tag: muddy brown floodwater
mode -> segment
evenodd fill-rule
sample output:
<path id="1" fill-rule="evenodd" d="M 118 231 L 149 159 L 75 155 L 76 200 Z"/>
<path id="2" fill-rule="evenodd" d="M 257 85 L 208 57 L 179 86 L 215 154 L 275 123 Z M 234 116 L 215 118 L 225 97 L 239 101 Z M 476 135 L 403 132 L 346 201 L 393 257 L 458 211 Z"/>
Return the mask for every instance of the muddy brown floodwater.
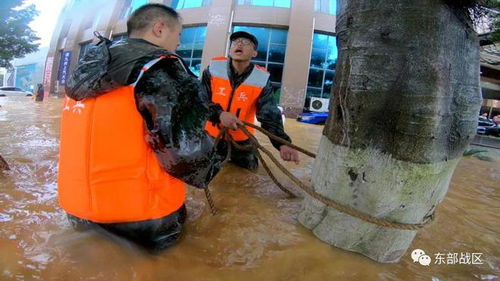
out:
<path id="1" fill-rule="evenodd" d="M 188 188 L 187 199 L 189 217 L 181 243 L 156 256 L 146 254 L 129 243 L 97 232 L 76 232 L 71 228 L 57 202 L 57 170 L 59 123 L 62 100 L 56 98 L 39 104 L 27 97 L 15 98 L 0 97 L 0 153 L 10 164 L 12 170 L 0 173 L 0 280 L 139 280 L 239 280 L 287 280 L 313 281 L 329 280 L 497 280 L 500 272 L 500 162 L 488 162 L 470 158 L 461 160 L 454 174 L 447 197 L 437 210 L 437 218 L 431 226 L 419 232 L 413 244 L 399 264 L 379 264 L 359 255 L 332 247 L 318 240 L 311 232 L 300 225 L 296 219 L 301 207 L 301 199 L 288 199 L 273 183 L 261 168 L 255 173 L 227 165 L 211 184 L 210 188 L 219 212 L 217 216 L 211 216 L 203 191 Z M 323 126 L 299 123 L 287 118 L 286 129 L 296 143 L 314 152 L 317 148 Z M 309 182 L 313 160 L 303 155 L 301 165 L 287 164 L 292 173 Z M 419 248 L 433 259 L 428 267 L 412 261 L 411 250 Z M 270 148 L 269 140 L 258 134 L 259 139 Z M 286 186 L 293 187 L 291 182 L 281 177 Z"/>

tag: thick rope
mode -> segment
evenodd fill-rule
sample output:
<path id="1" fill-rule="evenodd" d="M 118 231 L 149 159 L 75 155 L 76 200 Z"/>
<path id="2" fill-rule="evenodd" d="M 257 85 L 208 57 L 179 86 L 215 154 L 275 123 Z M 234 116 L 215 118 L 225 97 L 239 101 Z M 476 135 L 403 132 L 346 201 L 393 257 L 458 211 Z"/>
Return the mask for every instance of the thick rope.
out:
<path id="1" fill-rule="evenodd" d="M 251 145 L 247 146 L 243 146 L 236 143 L 227 132 L 226 128 L 222 128 L 215 141 L 215 146 L 222 139 L 228 142 L 229 149 L 233 144 L 237 149 L 246 150 L 250 150 L 255 149 L 258 157 L 264 168 L 271 178 L 281 190 L 291 196 L 296 197 L 293 193 L 278 182 L 259 152 L 259 149 L 266 154 L 273 163 L 287 176 L 305 192 L 310 196 L 326 205 L 339 211 L 360 219 L 380 226 L 406 230 L 417 230 L 425 226 L 434 219 L 434 214 L 425 218 L 424 222 L 417 224 L 410 224 L 394 222 L 374 217 L 347 206 L 338 203 L 315 192 L 313 188 L 303 183 L 286 169 L 272 154 L 272 153 L 260 144 L 253 134 L 250 133 L 245 126 L 246 126 L 248 126 L 258 130 L 272 139 L 291 147 L 311 157 L 316 158 L 315 154 L 295 145 L 283 139 L 273 135 L 267 131 L 250 123 L 244 122 L 244 126 L 239 124 L 239 128 L 248 136 L 251 141 Z M 217 213 L 213 200 L 207 187 L 205 191 L 213 216 Z"/>
<path id="2" fill-rule="evenodd" d="M 209 190 L 208 187 L 204 189 L 207 200 L 210 207 L 210 208 L 212 215 L 216 215 L 217 214 L 217 210 L 214 203 L 213 199 Z"/>
<path id="3" fill-rule="evenodd" d="M 295 145 L 288 141 L 272 134 L 266 130 L 262 128 L 251 123 L 250 123 L 243 121 L 243 123 L 247 126 L 255 129 L 261 132 L 265 135 L 272 139 L 292 148 L 300 152 L 313 158 L 316 158 L 316 154 L 306 150 L 305 149 Z"/>
<path id="4" fill-rule="evenodd" d="M 207 201 L 209 205 L 212 216 L 217 214 L 217 210 L 209 189 L 208 186 L 204 189 L 204 190 Z M 224 139 L 227 131 L 227 128 L 222 128 L 219 133 L 214 142 L 214 149 L 217 149 L 217 147 L 221 139 Z M 227 161 L 229 157 L 231 148 L 229 146 L 229 151 L 228 155 L 224 161 L 223 162 L 223 163 Z"/>
<path id="5" fill-rule="evenodd" d="M 253 142 L 249 145 L 241 145 L 236 142 L 233 140 L 231 135 L 227 133 L 227 138 L 230 139 L 230 142 L 236 149 L 246 151 L 250 151 L 254 150 L 255 151 L 257 156 L 262 164 L 265 170 L 273 181 L 283 192 L 287 193 L 290 197 L 294 198 L 298 197 L 286 188 L 279 182 L 270 169 L 267 165 L 267 164 L 259 153 L 258 148 L 255 144 L 255 142 Z M 231 145 L 228 146 L 231 147 Z"/>
<path id="6" fill-rule="evenodd" d="M 273 181 L 282 191 L 286 193 L 292 198 L 296 198 L 297 196 L 283 186 L 276 178 L 270 169 L 267 165 L 267 164 L 264 160 L 259 152 L 260 151 L 256 151 L 257 156 L 262 164 L 264 168 L 270 177 Z"/>
<path id="7" fill-rule="evenodd" d="M 275 163 L 277 167 L 295 183 L 310 196 L 330 207 L 331 207 L 339 211 L 360 219 L 380 226 L 393 228 L 407 230 L 418 230 L 426 225 L 434 219 L 434 214 L 425 218 L 424 222 L 417 224 L 410 224 L 394 222 L 374 217 L 352 208 L 338 203 L 315 192 L 313 188 L 303 183 L 278 162 L 270 152 L 260 144 L 256 138 L 247 130 L 245 126 L 238 126 L 249 138 L 256 147 L 261 150 Z M 276 140 L 285 143 L 283 140 Z M 246 123 L 244 124 L 248 126 L 250 124 Z M 303 152 L 303 149 L 298 151 Z M 263 158 L 260 158 L 262 163 Z"/>

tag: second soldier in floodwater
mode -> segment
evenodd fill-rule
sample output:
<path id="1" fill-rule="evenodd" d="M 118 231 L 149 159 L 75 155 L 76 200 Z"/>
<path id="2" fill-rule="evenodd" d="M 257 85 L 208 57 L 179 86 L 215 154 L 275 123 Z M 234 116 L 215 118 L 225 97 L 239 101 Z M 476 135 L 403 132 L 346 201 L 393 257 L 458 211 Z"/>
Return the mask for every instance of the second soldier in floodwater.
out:
<path id="1" fill-rule="evenodd" d="M 204 70 L 202 77 L 202 98 L 208 104 L 210 112 L 209 123 L 206 128 L 210 135 L 216 137 L 223 126 L 234 130 L 228 130 L 233 139 L 240 145 L 249 145 L 251 140 L 240 130 L 235 130 L 242 120 L 253 124 L 256 116 L 262 127 L 271 133 L 286 140 L 291 141 L 290 137 L 284 132 L 281 113 L 275 101 L 269 73 L 263 68 L 252 63 L 251 59 L 257 56 L 258 40 L 252 34 L 242 31 L 237 31 L 230 36 L 231 43 L 229 57 L 217 57 L 212 59 L 208 68 Z M 258 159 L 255 151 L 240 150 L 232 146 L 230 158 L 231 162 L 246 169 L 255 170 L 258 166 Z M 286 161 L 300 162 L 297 151 L 288 146 L 271 139 L 272 145 L 280 151 L 281 158 Z M 249 128 L 250 133 L 254 130 Z"/>

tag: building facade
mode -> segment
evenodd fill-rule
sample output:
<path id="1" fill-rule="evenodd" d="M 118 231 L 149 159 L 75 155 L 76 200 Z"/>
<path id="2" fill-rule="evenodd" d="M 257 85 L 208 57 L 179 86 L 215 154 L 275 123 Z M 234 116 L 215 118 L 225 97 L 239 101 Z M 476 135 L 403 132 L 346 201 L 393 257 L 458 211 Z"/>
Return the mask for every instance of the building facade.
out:
<path id="1" fill-rule="evenodd" d="M 45 64 L 44 87 L 47 94 L 60 96 L 64 94 L 64 86 L 69 74 L 94 40 L 94 31 L 98 31 L 104 36 L 114 40 L 126 38 L 126 19 L 137 8 L 147 3 L 162 3 L 178 10 L 184 20 L 180 46 L 176 52 L 184 58 L 192 70 L 198 75 L 208 64 L 211 57 L 227 55 L 229 44 L 229 35 L 236 30 L 245 30 L 255 35 L 259 41 L 258 55 L 253 62 L 265 67 L 270 73 L 277 102 L 284 107 L 287 115 L 293 117 L 309 107 L 311 98 L 320 98 L 329 99 L 334 81 L 337 54 L 335 32 L 335 24 L 336 0 L 162 0 L 70 0 L 64 8 L 55 29 Z"/>
<path id="2" fill-rule="evenodd" d="M 43 77 L 45 59 L 48 51 L 48 47 L 42 47 L 36 52 L 28 54 L 22 58 L 13 59 L 11 62 L 13 67 L 10 69 L 0 68 L 0 86 L 11 86 L 23 89 L 24 90 L 34 92 L 37 88 L 37 84 L 42 83 Z"/>

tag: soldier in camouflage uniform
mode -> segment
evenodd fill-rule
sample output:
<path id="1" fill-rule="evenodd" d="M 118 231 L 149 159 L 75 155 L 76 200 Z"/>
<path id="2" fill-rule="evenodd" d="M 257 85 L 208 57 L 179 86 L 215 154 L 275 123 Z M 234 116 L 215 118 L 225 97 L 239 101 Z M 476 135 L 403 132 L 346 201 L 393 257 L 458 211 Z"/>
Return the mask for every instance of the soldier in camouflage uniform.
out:
<path id="1" fill-rule="evenodd" d="M 241 120 L 252 123 L 255 118 L 261 123 L 261 127 L 267 130 L 273 134 L 286 140 L 291 141 L 290 137 L 284 132 L 281 113 L 275 101 L 273 90 L 267 71 L 255 65 L 251 61 L 257 54 L 258 41 L 254 36 L 246 32 L 240 31 L 233 33 L 230 37 L 231 44 L 230 53 L 230 58 L 214 58 L 202 75 L 202 98 L 208 105 L 210 114 L 209 119 L 213 126 L 224 126 L 231 129 L 236 129 L 238 124 L 242 124 Z M 239 150 L 233 145 L 230 156 L 231 162 L 246 169 L 255 170 L 258 166 L 258 160 L 255 151 L 249 151 Z M 286 161 L 292 161 L 299 163 L 298 152 L 290 147 L 270 139 L 273 146 L 280 151 L 281 158 Z M 241 108 L 235 108 L 234 103 L 240 98 L 246 100 L 248 104 L 239 107 L 248 107 L 245 112 L 251 112 L 243 116 L 238 116 Z M 214 74 L 228 80 L 227 84 L 216 85 L 218 77 L 214 81 Z M 214 97 L 221 93 L 226 99 L 218 103 Z M 249 93 L 255 91 L 256 86 L 259 92 L 254 101 Z M 236 142 L 241 145 L 248 145 L 251 141 L 243 139 Z M 225 92 L 219 93 L 223 88 Z M 210 68 L 220 68 L 215 70 Z"/>
<path id="2" fill-rule="evenodd" d="M 179 43 L 181 19 L 177 12 L 163 4 L 147 4 L 136 10 L 127 21 L 127 27 L 130 38 L 114 43 L 99 35 L 100 42 L 91 48 L 80 62 L 66 85 L 67 102 L 95 103 L 104 102 L 109 95 L 116 97 L 116 91 L 122 91 L 128 100 L 128 93 L 133 92 L 133 101 L 125 105 L 120 101 L 119 108 L 109 108 L 109 115 L 94 117 L 95 122 L 107 121 L 116 112 L 120 112 L 119 120 L 123 123 L 132 123 L 131 114 L 139 114 L 144 123 L 144 131 L 139 132 L 139 139 L 144 138 L 149 147 L 143 149 L 148 152 L 150 147 L 162 168 L 170 175 L 184 182 L 199 188 L 205 188 L 218 171 L 225 155 L 219 155 L 214 149 L 213 139 L 205 132 L 204 127 L 208 117 L 208 109 L 199 97 L 199 80 L 189 69 L 181 58 L 173 54 Z M 137 165 L 128 163 L 127 169 L 133 169 L 133 173 L 112 176 L 113 188 L 109 187 L 106 192 L 116 192 L 116 197 L 108 201 L 101 199 L 110 197 L 93 198 L 92 205 L 106 206 L 108 214 L 113 210 L 115 218 L 98 219 L 85 217 L 86 213 L 72 215 L 66 208 L 70 221 L 74 226 L 95 226 L 128 239 L 154 252 L 158 252 L 171 246 L 179 239 L 187 214 L 184 202 L 184 192 L 178 192 L 171 198 L 163 198 L 160 190 L 181 190 L 177 180 L 167 188 L 158 188 L 159 182 L 152 182 L 150 188 L 151 205 L 137 206 L 133 204 L 125 209 L 115 203 L 122 194 L 136 192 L 139 198 L 148 198 L 143 189 L 130 190 L 130 181 L 135 180 L 144 186 L 143 182 L 135 179 L 154 177 L 159 173 L 142 166 L 141 159 L 150 157 L 148 153 L 145 157 L 138 157 Z M 126 143 L 127 136 L 131 136 L 130 132 L 115 131 L 111 130 L 105 133 L 110 136 L 108 141 L 119 147 Z M 94 161 L 89 164 L 89 170 L 112 171 L 121 167 L 105 166 Z M 119 215 L 131 209 L 140 209 L 144 207 L 140 218 L 123 218 Z M 175 203 L 182 201 L 179 208 L 168 214 L 165 210 Z M 62 187 L 73 190 L 70 185 L 76 181 L 72 179 L 63 187 L 59 181 L 60 200 Z M 83 203 L 71 204 L 66 200 L 65 206 L 69 206 L 73 209 L 82 208 Z M 89 185 L 111 180 L 99 178 L 98 173 Z M 68 135 L 65 145 L 76 142 L 74 135 Z M 102 208 L 91 208 L 87 213 L 99 213 Z M 60 160 L 72 157 L 69 153 L 61 154 Z M 101 135 L 97 140 L 102 142 L 105 135 Z M 65 173 L 63 177 L 72 177 L 71 173 Z M 167 214 L 158 218 L 157 213 Z M 62 136 L 72 127 L 67 127 Z M 79 196 L 67 196 L 64 198 L 74 198 Z M 63 165 L 68 170 L 71 165 Z M 81 159 L 93 159 L 89 156 Z M 88 151 L 84 146 L 81 151 Z"/>

